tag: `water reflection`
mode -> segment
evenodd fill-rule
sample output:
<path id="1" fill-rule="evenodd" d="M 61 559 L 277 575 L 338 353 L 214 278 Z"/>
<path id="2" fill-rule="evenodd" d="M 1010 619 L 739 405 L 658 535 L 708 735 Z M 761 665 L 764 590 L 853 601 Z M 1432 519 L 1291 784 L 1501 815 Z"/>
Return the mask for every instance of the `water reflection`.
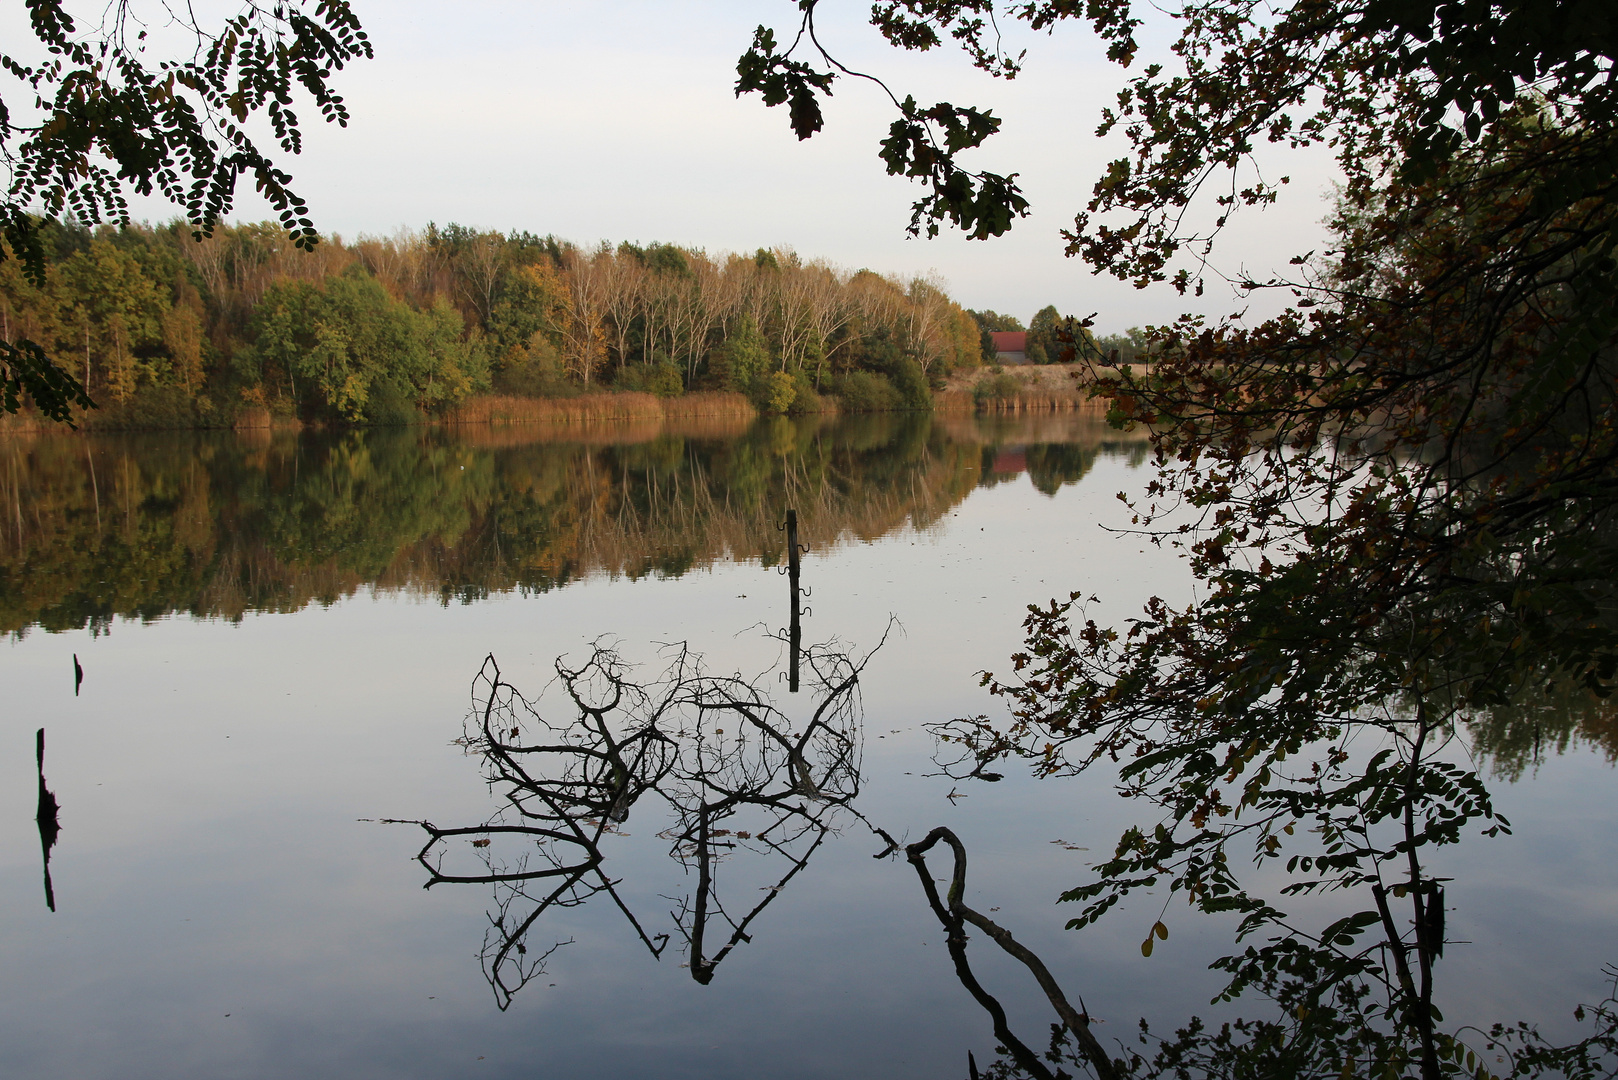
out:
<path id="1" fill-rule="evenodd" d="M 1514 782 L 1542 764 L 1548 752 L 1563 754 L 1576 745 L 1585 745 L 1599 751 L 1609 763 L 1618 761 L 1618 698 L 1599 696 L 1584 685 L 1558 680 L 1543 688 L 1531 689 L 1510 704 L 1496 705 L 1468 722 L 1473 746 L 1480 756 L 1490 759 L 1497 775 Z"/>
<path id="2" fill-rule="evenodd" d="M 878 860 L 900 851 L 899 841 L 853 806 L 860 792 L 863 717 L 858 689 L 861 673 L 886 639 L 860 659 L 828 643 L 801 648 L 794 634 L 773 635 L 808 673 L 814 708 L 799 724 L 767 692 L 781 674 L 773 667 L 756 678 L 711 674 L 685 644 L 666 649 L 667 668 L 655 679 L 640 682 L 616 648 L 598 642 L 581 665 L 555 661 L 562 716 L 538 705 L 505 680 L 493 656 L 486 658 L 473 684 L 474 707 L 461 743 L 481 759 L 485 781 L 501 793 L 501 808 L 483 824 L 449 827 L 416 820 L 428 837 L 416 857 L 429 875 L 425 884 L 482 884 L 496 887 L 479 959 L 500 1010 L 507 1010 L 522 987 L 545 974 L 547 960 L 574 940 L 543 932 L 545 913 L 595 902 L 614 905 L 650 956 L 660 960 L 673 942 L 695 981 L 706 985 L 737 945 L 752 942 L 762 916 L 845 819 L 860 823 L 879 843 Z M 1082 999 L 1075 1008 L 1040 957 L 987 915 L 965 904 L 966 847 L 950 829 L 941 826 L 903 849 L 944 932 L 957 979 L 987 1013 L 1006 1056 L 990 1074 L 1059 1078 L 1013 1031 L 1001 1001 L 980 982 L 967 956 L 969 924 L 1028 969 L 1058 1015 L 1051 1042 L 1077 1064 L 1106 1079 L 1121 1075 L 1124 1061 L 1112 1059 L 1093 1033 Z M 632 818 L 650 821 L 689 886 L 657 895 L 670 904 L 666 923 L 642 916 L 625 889 L 635 861 L 608 865 Z M 939 842 L 952 849 L 953 868 L 945 896 L 940 896 L 926 856 Z"/>
<path id="3" fill-rule="evenodd" d="M 598 643 L 582 665 L 555 662 L 566 720 L 553 720 L 503 678 L 494 657 L 487 658 L 474 683 L 475 708 L 462 742 L 482 759 L 485 777 L 505 800 L 493 818 L 479 825 L 448 828 L 416 821 L 429 837 L 417 857 L 430 876 L 426 884 L 492 884 L 497 887 L 480 958 L 501 1010 L 523 986 L 544 972 L 544 961 L 567 941 L 531 948 L 528 939 L 547 910 L 578 906 L 598 897 L 615 905 L 652 957 L 660 957 L 675 936 L 694 980 L 705 985 L 736 945 L 752 940 L 755 923 L 843 820 L 859 821 L 882 841 L 881 858 L 897 848 L 894 840 L 852 806 L 861 784 L 862 717 L 857 684 L 874 650 L 859 659 L 832 644 L 800 649 L 814 705 L 806 720 L 796 720 L 769 695 L 775 668 L 756 678 L 711 674 L 685 645 L 671 647 L 661 676 L 642 682 L 614 648 Z M 638 914 L 605 863 L 637 806 L 653 799 L 646 812 L 691 887 L 662 897 L 674 905 L 664 932 Z"/>
<path id="4" fill-rule="evenodd" d="M 1067 1060 L 1103 1080 L 1117 1080 L 1127 1067 L 1122 1059 L 1114 1061 L 1092 1031 L 1091 1020 L 1081 998 L 1079 1008 L 1074 1007 L 1041 958 L 1021 943 L 1005 928 L 965 903 L 967 856 L 965 846 L 950 828 L 935 827 L 923 840 L 906 846 L 906 858 L 917 871 L 926 900 L 946 935 L 946 943 L 959 982 L 990 1016 L 994 1034 L 1006 1056 L 991 1069 L 991 1076 L 1027 1075 L 1039 1080 L 1056 1080 L 1070 1075 L 1059 1068 L 1052 1072 L 1037 1053 L 1014 1034 L 1001 1001 L 982 986 L 968 960 L 966 925 L 977 928 L 1029 971 L 1062 1022 L 1052 1025 L 1050 1061 L 1060 1061 L 1059 1050 L 1068 1050 Z M 926 859 L 929 852 L 941 841 L 952 850 L 953 865 L 946 896 L 940 897 Z M 974 1080 L 979 1075 L 974 1058 L 968 1053 L 969 1069 Z"/>
<path id="5" fill-rule="evenodd" d="M 800 556 L 807 551 L 807 547 L 799 543 L 796 510 L 788 508 L 783 526 L 787 541 L 790 616 L 787 634 L 789 650 L 788 686 L 791 693 L 799 692 L 800 680 L 802 599 L 805 593 L 801 584 Z"/>
<path id="6" fill-rule="evenodd" d="M 781 565 L 788 545 L 778 527 L 788 506 L 796 509 L 802 542 L 824 552 L 844 538 L 874 539 L 901 527 L 933 525 L 975 489 L 1026 474 L 1042 492 L 1081 480 L 1102 453 L 1143 457 L 1144 442 L 1122 442 L 1098 413 L 1071 413 L 1022 419 L 906 415 L 764 420 L 749 426 L 726 422 L 359 430 L 342 433 L 170 433 L 125 436 L 9 435 L 0 445 L 0 631 L 106 629 L 117 616 L 154 620 L 174 612 L 224 618 L 331 603 L 364 587 L 411 591 L 466 602 L 509 591 L 544 592 L 595 574 L 673 577 L 727 558 Z"/>
<path id="7" fill-rule="evenodd" d="M 51 854 L 60 833 L 59 805 L 55 796 L 47 786 L 43 770 L 45 747 L 45 730 L 41 727 L 36 733 L 36 760 L 38 780 L 38 792 L 36 820 L 42 850 L 44 890 L 47 907 L 53 913 L 56 909 L 54 891 L 50 868 Z"/>

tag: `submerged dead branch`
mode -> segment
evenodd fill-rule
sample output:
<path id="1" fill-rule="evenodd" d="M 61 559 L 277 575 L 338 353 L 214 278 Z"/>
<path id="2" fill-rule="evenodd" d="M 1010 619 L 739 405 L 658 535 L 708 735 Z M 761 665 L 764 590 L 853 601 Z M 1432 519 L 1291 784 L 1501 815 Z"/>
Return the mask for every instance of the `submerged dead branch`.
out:
<path id="1" fill-rule="evenodd" d="M 863 719 L 858 689 L 860 675 L 876 649 L 857 660 L 832 644 L 805 647 L 800 656 L 815 700 L 808 720 L 796 721 L 768 695 L 773 671 L 756 679 L 711 675 L 685 644 L 668 647 L 669 665 L 658 678 L 642 682 L 614 648 L 597 643 L 582 666 L 556 662 L 557 681 L 567 702 L 568 719 L 554 722 L 504 679 L 492 654 L 473 683 L 475 707 L 462 743 L 483 759 L 486 778 L 506 799 L 496 816 L 479 825 L 447 828 L 418 820 L 428 839 L 416 856 L 429 873 L 428 887 L 442 883 L 496 885 L 496 899 L 481 955 L 485 974 L 503 1010 L 564 941 L 530 958 L 526 938 L 546 910 L 576 906 L 604 893 L 615 903 L 653 957 L 661 957 L 673 934 L 682 939 L 693 979 L 705 985 L 735 945 L 751 940 L 749 929 L 846 816 L 860 822 L 885 843 L 879 857 L 897 849 L 897 842 L 852 806 L 859 793 Z M 669 854 L 696 884 L 674 901 L 672 932 L 651 932 L 605 867 L 608 851 L 638 802 L 655 794 L 672 820 L 656 834 L 669 842 Z M 722 864 L 744 854 L 771 859 L 778 867 L 757 901 L 728 906 L 719 885 Z M 469 840 L 477 869 L 446 866 L 455 839 Z"/>
<path id="2" fill-rule="evenodd" d="M 929 904 L 945 930 L 947 945 L 961 983 L 990 1015 L 996 1036 L 1020 1067 L 1037 1080 L 1053 1080 L 1062 1073 L 1053 1074 L 1035 1053 L 1010 1030 L 1003 1007 L 976 979 L 966 955 L 966 922 L 980 929 L 1029 970 L 1077 1044 L 1084 1060 L 1101 1080 L 1119 1080 L 1128 1070 L 1124 1062 L 1114 1062 L 1092 1033 L 1087 1013 L 1070 1005 L 1063 991 L 1040 958 L 1016 940 L 1010 932 L 964 902 L 967 857 L 964 845 L 952 830 L 942 826 L 934 828 L 922 841 L 906 846 L 907 860 L 916 868 Z M 942 840 L 954 852 L 953 870 L 947 895 L 941 900 L 926 862 L 926 853 Z"/>

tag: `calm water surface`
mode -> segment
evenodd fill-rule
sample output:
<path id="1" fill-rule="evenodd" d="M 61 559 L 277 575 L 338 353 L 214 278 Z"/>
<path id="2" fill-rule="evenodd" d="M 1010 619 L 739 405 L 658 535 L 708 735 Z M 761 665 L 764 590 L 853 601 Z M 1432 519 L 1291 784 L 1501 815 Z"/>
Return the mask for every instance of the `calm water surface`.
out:
<path id="1" fill-rule="evenodd" d="M 32 1078 L 957 1076 L 994 1056 L 988 1020 L 958 984 L 913 872 L 861 820 L 905 841 L 947 824 L 970 845 L 970 897 L 1041 954 L 1114 1039 L 1128 1039 L 1140 1014 L 1170 1023 L 1203 1011 L 1217 984 L 1205 965 L 1229 947 L 1229 926 L 1169 913 L 1174 936 L 1146 960 L 1137 948 L 1162 899 L 1071 934 L 1056 898 L 1130 821 L 1103 779 L 961 785 L 937 774 L 927 723 L 994 709 L 974 673 L 1007 667 L 1025 605 L 1082 588 L 1099 618 L 1124 619 L 1150 595 L 1186 596 L 1188 579 L 1176 558 L 1124 533 L 1119 493 L 1144 483 L 1144 448 L 1084 415 L 1015 423 L 925 417 L 603 428 L 9 439 L 0 452 L 0 946 L 0 1075 Z M 556 725 L 572 718 L 553 678 L 558 655 L 582 664 L 595 642 L 616 648 L 644 682 L 664 672 L 674 642 L 763 687 L 800 730 L 821 698 L 787 692 L 781 631 L 789 621 L 783 517 L 795 508 L 803 542 L 803 639 L 867 656 L 851 753 L 833 767 L 847 806 L 795 798 L 788 768 L 780 802 L 708 823 L 730 834 L 709 880 L 680 837 L 681 796 L 641 798 L 602 821 L 602 872 L 614 891 L 543 907 L 543 885 L 426 883 L 420 826 L 471 827 L 510 807 L 461 740 L 485 656 Z M 1572 1003 L 1600 996 L 1602 962 L 1618 959 L 1618 846 L 1611 823 L 1612 773 L 1601 751 L 1575 747 L 1497 789 L 1517 834 L 1448 855 L 1453 945 L 1439 974 L 1447 1017 L 1539 1020 L 1550 1034 L 1570 1033 Z M 1051 1017 L 1027 974 L 977 949 L 973 961 L 1027 1040 L 1039 1040 Z M 36 811 L 35 730 L 48 732 L 44 773 L 62 808 L 50 869 L 56 912 L 46 909 Z M 488 981 L 490 953 L 527 917 L 523 963 L 560 944 L 509 998 Z M 526 854 L 464 834 L 438 847 L 446 871 L 474 877 Z M 812 804 L 813 823 L 788 843 L 759 843 L 786 806 Z M 707 939 L 693 978 L 691 936 L 702 899 Z"/>

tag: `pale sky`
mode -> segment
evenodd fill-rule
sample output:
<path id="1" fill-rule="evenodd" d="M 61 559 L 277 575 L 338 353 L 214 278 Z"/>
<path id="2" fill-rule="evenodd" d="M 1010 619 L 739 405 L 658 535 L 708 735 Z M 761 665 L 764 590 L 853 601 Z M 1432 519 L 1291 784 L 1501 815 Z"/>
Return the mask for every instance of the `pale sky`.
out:
<path id="1" fill-rule="evenodd" d="M 378 56 L 335 77 L 355 117 L 347 130 L 324 125 L 305 101 L 306 149 L 291 168 L 321 230 L 350 236 L 453 221 L 483 228 L 549 233 L 580 243 L 659 240 L 715 252 L 782 246 L 847 267 L 907 275 L 937 271 L 961 304 L 1028 317 L 1047 302 L 1078 316 L 1096 311 L 1100 333 L 1167 319 L 1196 305 L 1166 287 L 1139 292 L 1064 257 L 1059 232 L 1084 205 L 1095 177 L 1121 144 L 1094 137 L 1100 114 L 1124 79 L 1086 28 L 1075 24 L 1050 37 L 1016 26 L 1007 42 L 1030 52 L 1025 73 L 1012 83 L 992 80 L 952 49 L 921 55 L 895 53 L 870 26 L 864 2 L 823 3 L 822 40 L 852 67 L 880 74 L 902 95 L 992 107 L 1005 126 L 968 164 L 1020 175 L 1034 211 L 1006 236 L 982 243 L 946 233 L 933 241 L 905 237 L 910 204 L 925 189 L 885 174 L 876 154 L 894 111 L 877 86 L 841 79 L 827 110 L 826 130 L 802 144 L 790 132 L 784 110 L 733 95 L 734 64 L 761 20 L 785 33 L 796 21 L 791 0 L 670 3 L 624 0 L 545 2 L 355 0 Z M 1318 243 L 1330 162 L 1319 153 L 1290 155 L 1278 169 L 1295 180 L 1279 208 L 1244 215 L 1214 259 L 1221 269 L 1263 275 Z M 1217 316 L 1237 306 L 1227 286 L 1215 285 L 1199 309 Z M 254 198 L 242 199 L 237 217 L 269 217 Z M 170 216 L 157 206 L 136 213 Z"/>

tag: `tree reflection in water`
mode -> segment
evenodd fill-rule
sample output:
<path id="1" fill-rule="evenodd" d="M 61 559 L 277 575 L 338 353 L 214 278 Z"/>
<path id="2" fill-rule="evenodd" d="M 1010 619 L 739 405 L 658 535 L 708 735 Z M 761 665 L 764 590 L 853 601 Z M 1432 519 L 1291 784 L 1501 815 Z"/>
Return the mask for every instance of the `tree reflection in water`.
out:
<path id="1" fill-rule="evenodd" d="M 833 643 L 809 646 L 800 653 L 814 708 L 801 725 L 778 706 L 765 688 L 776 679 L 773 669 L 757 679 L 709 674 L 700 657 L 683 644 L 667 648 L 668 665 L 660 677 L 642 682 L 615 648 L 598 642 L 581 666 L 556 661 L 557 680 L 567 699 L 568 719 L 552 720 L 505 679 L 491 654 L 474 682 L 474 707 L 462 742 L 482 759 L 486 778 L 506 800 L 494 817 L 479 825 L 449 828 L 418 820 L 428 839 L 416 857 L 430 874 L 427 883 L 492 884 L 497 891 L 481 953 L 483 968 L 502 1011 L 563 943 L 532 951 L 526 940 L 546 910 L 576 906 L 602 894 L 619 908 L 651 955 L 661 957 L 671 938 L 638 916 L 605 866 L 608 853 L 636 805 L 655 796 L 672 820 L 658 835 L 670 842 L 669 854 L 696 882 L 669 913 L 696 982 L 706 984 L 736 944 L 750 940 L 750 927 L 844 819 L 859 821 L 882 841 L 884 857 L 898 844 L 851 805 L 859 793 L 862 740 L 861 673 L 876 649 L 857 659 Z M 759 898 L 739 901 L 719 888 L 726 864 L 742 858 L 773 864 Z M 452 866 L 466 849 L 448 841 L 467 838 L 476 866 Z"/>
<path id="2" fill-rule="evenodd" d="M 1122 1058 L 1115 1062 L 1093 1034 L 1082 1000 L 1076 1010 L 1041 959 L 1002 927 L 964 902 L 967 860 L 966 848 L 953 831 L 941 826 L 932 830 L 922 841 L 905 846 L 907 859 L 917 871 L 927 902 L 946 933 L 946 943 L 959 981 L 989 1015 L 1004 1055 L 990 1071 L 995 1076 L 1027 1075 L 1038 1080 L 1059 1080 L 1069 1075 L 1059 1068 L 1052 1072 L 1038 1055 L 1012 1032 L 1002 1004 L 981 985 L 970 965 L 967 955 L 967 923 L 977 928 L 1030 971 L 1062 1022 L 1053 1026 L 1051 1061 L 1061 1060 L 1057 1049 L 1066 1050 L 1069 1062 L 1090 1070 L 1101 1080 L 1117 1080 L 1129 1066 Z M 941 841 L 953 852 L 953 868 L 947 893 L 941 899 L 925 857 Z M 973 1080 L 978 1076 L 975 1060 L 967 1055 Z"/>
<path id="3" fill-rule="evenodd" d="M 236 620 L 253 611 L 291 612 L 372 589 L 467 603 L 510 591 L 529 594 L 563 588 L 597 574 L 671 578 L 725 561 L 785 562 L 782 513 L 795 507 L 802 543 L 827 552 L 851 537 L 865 540 L 938 523 L 976 488 L 1009 481 L 1022 472 L 995 471 L 995 461 L 1010 460 L 1045 494 L 1081 481 L 1100 456 L 1141 463 L 1145 442 L 1112 432 L 1097 409 L 1019 418 L 902 414 L 725 422 L 696 418 L 663 424 L 378 428 L 343 431 L 13 436 L 0 439 L 0 505 L 30 508 L 0 534 L 0 634 L 109 628 L 117 617 L 151 620 L 176 612 Z"/>
<path id="4" fill-rule="evenodd" d="M 861 787 L 862 711 L 858 682 L 876 649 L 858 659 L 833 643 L 806 647 L 800 655 L 811 708 L 799 723 L 767 692 L 785 673 L 772 668 L 757 678 L 712 674 L 685 644 L 667 647 L 662 674 L 644 681 L 614 647 L 598 642 L 579 666 L 555 662 L 561 710 L 544 710 L 506 681 L 491 655 L 474 680 L 474 703 L 461 743 L 482 760 L 485 778 L 503 796 L 499 812 L 482 824 L 447 828 L 416 820 L 428 836 L 417 855 L 433 884 L 492 884 L 494 896 L 481 951 L 482 968 L 502 1011 L 568 939 L 535 932 L 547 910 L 611 901 L 655 959 L 677 940 L 694 980 L 706 985 L 737 944 L 749 942 L 761 916 L 841 824 L 857 822 L 882 841 L 877 859 L 897 853 L 899 842 L 854 806 Z M 1151 1035 L 1142 1020 L 1140 1048 L 1098 1041 L 1083 997 L 1066 993 L 1044 962 L 1003 926 L 966 902 L 966 848 L 952 831 L 941 826 L 903 850 L 943 931 L 957 979 L 988 1015 L 1001 1053 L 983 1076 L 1051 1080 L 1070 1076 L 1339 1075 L 1341 1063 L 1297 1057 L 1311 1045 L 1269 1036 L 1294 1017 L 1290 1007 L 1277 1018 L 1208 1026 L 1193 1016 L 1168 1039 Z M 1607 1076 L 1618 1044 L 1618 1001 L 1593 1005 L 1596 1033 L 1568 1046 L 1552 1045 L 1530 1027 L 1486 1033 L 1487 1049 L 1510 1055 L 1519 1075 Z M 1046 1049 L 1019 1039 L 999 999 L 979 980 L 968 960 L 969 932 L 979 935 L 1031 974 L 1055 1014 Z M 691 885 L 668 899 L 667 930 L 638 910 L 626 872 L 608 869 L 608 855 L 626 856 L 624 825 L 633 817 L 656 820 L 670 856 Z M 951 851 L 953 867 L 941 896 L 927 858 L 940 844 Z M 1345 1011 L 1339 1042 L 1385 1038 Z M 945 767 L 988 781 L 984 757 L 970 753 Z M 1445 1036 L 1446 1061 L 1468 1050 L 1458 1037 Z M 771 636 L 789 650 L 797 642 L 785 631 Z M 1280 1072 L 1245 1066 L 1290 1061 Z M 1387 984 L 1386 962 L 1373 973 Z"/>

